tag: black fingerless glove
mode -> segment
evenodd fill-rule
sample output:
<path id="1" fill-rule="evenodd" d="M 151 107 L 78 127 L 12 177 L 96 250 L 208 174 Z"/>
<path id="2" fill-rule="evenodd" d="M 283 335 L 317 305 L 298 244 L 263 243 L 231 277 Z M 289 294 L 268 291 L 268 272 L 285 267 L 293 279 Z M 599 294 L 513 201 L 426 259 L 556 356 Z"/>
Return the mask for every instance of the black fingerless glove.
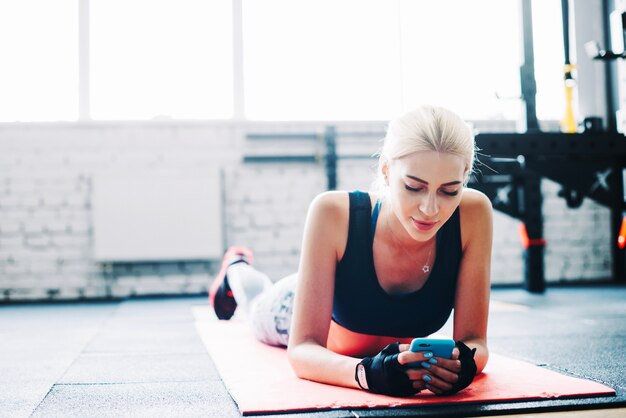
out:
<path id="1" fill-rule="evenodd" d="M 410 396 L 420 391 L 412 387 L 413 383 L 408 377 L 403 366 L 398 362 L 399 346 L 399 342 L 387 345 L 380 353 L 373 357 L 365 357 L 357 366 L 355 378 L 360 387 L 376 393 L 394 396 Z M 365 387 L 359 379 L 359 369 L 361 366 L 365 373 L 366 381 Z"/>
<path id="2" fill-rule="evenodd" d="M 461 341 L 456 341 L 456 347 L 458 347 L 460 353 L 458 358 L 461 363 L 461 369 L 459 373 L 459 378 L 457 382 L 453 384 L 452 390 L 446 392 L 446 394 L 453 394 L 469 386 L 473 380 L 477 372 L 477 368 L 474 357 L 476 349 L 471 349 Z"/>

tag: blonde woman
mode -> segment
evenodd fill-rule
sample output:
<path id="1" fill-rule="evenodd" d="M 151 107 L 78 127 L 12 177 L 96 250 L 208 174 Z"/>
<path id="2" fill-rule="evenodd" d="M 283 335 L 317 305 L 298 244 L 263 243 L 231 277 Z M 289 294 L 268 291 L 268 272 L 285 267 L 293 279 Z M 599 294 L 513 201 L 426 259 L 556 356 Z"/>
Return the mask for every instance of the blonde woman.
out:
<path id="1" fill-rule="evenodd" d="M 379 178 L 373 192 L 324 192 L 311 203 L 307 216 L 298 273 L 272 284 L 268 277 L 252 268 L 252 253 L 243 247 L 232 247 L 226 255 L 221 273 L 211 289 L 210 300 L 220 318 L 228 320 L 238 306 L 245 310 L 257 338 L 268 344 L 288 346 L 288 358 L 298 377 L 324 383 L 362 389 L 394 396 L 409 396 L 426 389 L 438 395 L 455 393 L 470 385 L 475 375 L 485 367 L 488 357 L 486 335 L 489 298 L 492 231 L 492 206 L 486 195 L 466 187 L 474 165 L 475 145 L 471 129 L 458 115 L 441 107 L 423 106 L 390 122 L 379 158 Z M 445 323 L 453 311 L 453 338 L 455 342 L 452 358 L 435 357 L 431 352 L 413 352 L 408 349 L 412 339 L 436 333 Z M 420 363 L 420 368 L 406 365 Z"/>

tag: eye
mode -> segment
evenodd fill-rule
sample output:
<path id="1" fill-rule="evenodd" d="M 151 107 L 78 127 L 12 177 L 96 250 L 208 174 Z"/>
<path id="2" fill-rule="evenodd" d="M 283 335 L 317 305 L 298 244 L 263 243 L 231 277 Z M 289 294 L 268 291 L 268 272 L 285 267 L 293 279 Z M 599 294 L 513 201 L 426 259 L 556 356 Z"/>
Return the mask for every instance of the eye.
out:
<path id="1" fill-rule="evenodd" d="M 443 193 L 448 196 L 457 196 L 458 194 L 458 190 L 452 191 L 448 191 L 442 190 L 442 194 Z"/>
<path id="2" fill-rule="evenodd" d="M 418 192 L 423 190 L 424 189 L 423 187 L 419 187 L 415 188 L 409 186 L 405 184 L 405 189 L 412 192 Z"/>

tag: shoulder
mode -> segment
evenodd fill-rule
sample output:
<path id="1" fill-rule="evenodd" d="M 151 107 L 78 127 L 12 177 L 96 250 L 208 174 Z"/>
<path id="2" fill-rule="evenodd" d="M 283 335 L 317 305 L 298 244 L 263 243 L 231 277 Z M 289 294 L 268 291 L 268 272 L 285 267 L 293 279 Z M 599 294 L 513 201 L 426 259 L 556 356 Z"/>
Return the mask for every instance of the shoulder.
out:
<path id="1" fill-rule="evenodd" d="M 475 189 L 467 188 L 464 189 L 462 198 L 459 207 L 463 247 L 466 248 L 469 242 L 477 237 L 483 236 L 490 237 L 492 226 L 492 214 L 493 210 L 491 200 L 483 193 Z"/>
<path id="2" fill-rule="evenodd" d="M 313 241 L 316 246 L 322 245 L 334 248 L 335 252 L 335 256 L 339 258 L 343 254 L 342 245 L 347 240 L 349 220 L 349 196 L 348 192 L 338 191 L 328 191 L 317 195 L 312 201 L 309 207 L 305 229 L 305 241 Z"/>
<path id="3" fill-rule="evenodd" d="M 330 215 L 334 218 L 343 214 L 349 212 L 349 193 L 345 191 L 328 191 L 319 194 L 313 199 L 310 205 L 309 210 L 311 214 L 319 214 L 327 216 Z"/>
<path id="4" fill-rule="evenodd" d="M 349 231 L 350 207 L 350 201 L 349 192 L 345 191 L 327 191 L 316 196 L 310 204 L 307 222 L 308 226 L 306 229 L 311 234 L 319 235 L 326 243 L 332 245 L 336 250 L 337 260 L 340 260 L 343 256 L 347 242 Z M 372 194 L 370 194 L 370 199 L 377 198 Z"/>
<path id="5" fill-rule="evenodd" d="M 462 197 L 460 205 L 460 209 L 462 213 L 478 214 L 492 211 L 492 206 L 491 202 L 487 196 L 483 193 L 477 190 L 469 188 L 464 188 Z"/>
<path id="6" fill-rule="evenodd" d="M 350 208 L 350 192 L 346 191 L 327 191 L 319 194 L 313 199 L 310 206 L 310 210 L 319 211 L 329 214 L 336 214 L 338 215 L 343 214 L 348 215 Z M 377 194 L 369 192 L 364 192 L 370 197 L 372 208 L 379 196 Z"/>

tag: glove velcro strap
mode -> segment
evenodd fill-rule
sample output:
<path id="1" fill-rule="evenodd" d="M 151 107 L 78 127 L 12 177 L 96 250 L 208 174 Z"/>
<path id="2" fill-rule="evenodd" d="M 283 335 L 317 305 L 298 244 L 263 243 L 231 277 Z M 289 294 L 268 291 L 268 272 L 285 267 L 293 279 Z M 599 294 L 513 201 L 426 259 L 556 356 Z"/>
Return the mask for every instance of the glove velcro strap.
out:
<path id="1" fill-rule="evenodd" d="M 393 396 L 408 396 L 414 394 L 419 391 L 413 388 L 413 383 L 408 377 L 403 366 L 398 361 L 398 356 L 400 352 L 398 342 L 386 346 L 380 353 L 373 357 L 366 357 L 359 363 L 365 367 L 367 383 L 371 392 Z"/>

